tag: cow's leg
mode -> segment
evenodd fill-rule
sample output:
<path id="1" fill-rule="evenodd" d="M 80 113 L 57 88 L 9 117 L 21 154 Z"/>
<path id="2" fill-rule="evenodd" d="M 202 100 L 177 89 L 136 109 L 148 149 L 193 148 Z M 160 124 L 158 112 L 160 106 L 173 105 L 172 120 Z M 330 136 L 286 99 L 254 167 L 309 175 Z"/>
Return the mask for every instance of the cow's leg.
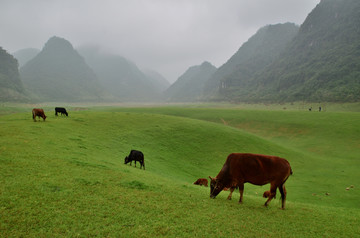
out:
<path id="1" fill-rule="evenodd" d="M 141 164 L 140 170 L 143 166 L 144 171 L 145 169 L 145 165 L 143 161 L 140 162 Z"/>
<path id="2" fill-rule="evenodd" d="M 282 205 L 281 209 L 285 209 L 285 205 L 286 195 L 287 194 L 286 189 L 284 184 L 283 183 L 280 187 L 279 185 L 279 190 L 281 195 Z"/>
<path id="3" fill-rule="evenodd" d="M 270 193 L 268 198 L 264 205 L 267 206 L 268 206 L 268 205 L 272 199 L 276 196 L 276 190 L 277 188 L 275 184 L 271 184 Z"/>
<path id="4" fill-rule="evenodd" d="M 232 198 L 232 194 L 235 189 L 235 187 L 231 187 L 230 190 L 230 194 L 228 196 L 227 200 L 231 200 Z"/>
<path id="5" fill-rule="evenodd" d="M 33 119 L 35 123 L 36 121 L 36 117 L 34 113 L 33 114 Z"/>
<path id="6" fill-rule="evenodd" d="M 238 184 L 240 195 L 239 203 L 242 203 L 243 202 L 243 198 L 244 184 L 242 183 L 240 183 Z"/>
<path id="7" fill-rule="evenodd" d="M 135 168 L 136 166 L 136 160 L 134 161 L 135 163 Z"/>

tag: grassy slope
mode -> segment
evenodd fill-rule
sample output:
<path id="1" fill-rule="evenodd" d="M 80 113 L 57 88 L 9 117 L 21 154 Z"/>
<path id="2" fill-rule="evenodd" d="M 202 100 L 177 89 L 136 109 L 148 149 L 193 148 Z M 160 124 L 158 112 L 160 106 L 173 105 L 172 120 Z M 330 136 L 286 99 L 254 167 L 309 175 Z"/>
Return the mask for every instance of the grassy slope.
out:
<path id="1" fill-rule="evenodd" d="M 48 236 L 132 236 L 136 237 L 171 236 L 201 237 L 230 235 L 236 237 L 240 234 L 247 236 L 346 236 L 360 235 L 358 225 L 359 209 L 338 208 L 332 191 L 330 196 L 303 195 L 309 187 L 326 188 L 326 177 L 331 181 L 339 180 L 324 173 L 314 176 L 306 171 L 313 168 L 303 160 L 311 153 L 293 149 L 296 142 L 288 142 L 290 149 L 279 138 L 269 141 L 241 130 L 215 123 L 181 117 L 158 114 L 160 109 L 148 109 L 150 113 L 144 113 L 145 109 L 139 109 L 135 112 L 118 112 L 119 108 L 96 111 L 71 112 L 69 118 L 56 118 L 48 112 L 48 122 L 32 122 L 30 113 L 19 113 L 0 117 L 0 233 L 4 236 L 25 236 L 29 237 Z M 276 154 L 289 158 L 295 173 L 287 183 L 288 193 L 288 209 L 284 211 L 279 210 L 279 199 L 273 201 L 268 210 L 261 206 L 264 201 L 260 194 L 269 187 L 246 185 L 244 205 L 237 205 L 238 194 L 234 195 L 233 201 L 226 201 L 227 192 L 223 192 L 216 200 L 209 199 L 209 188 L 197 187 L 190 184 L 198 178 L 217 174 L 225 160 L 227 154 L 234 151 L 247 151 L 270 154 Z M 147 170 L 143 171 L 123 164 L 123 159 L 130 149 L 140 149 L 144 152 Z M 218 114 L 212 110 L 205 110 L 200 113 L 195 110 L 174 110 L 167 108 L 164 113 L 176 114 L 185 112 L 186 116 L 210 120 L 211 115 L 220 115 L 223 120 L 229 122 L 225 112 L 230 116 L 236 112 L 225 110 Z M 329 207 L 304 204 L 316 198 Z M 232 123 L 235 127 L 241 125 L 238 113 Z M 357 185 L 349 192 L 358 197 Z M 349 208 L 355 203 L 345 203 Z M 251 116 L 252 111 L 242 112 Z M 344 168 L 352 168 L 344 162 Z M 312 186 L 318 179 L 320 183 Z M 219 117 L 214 119 L 219 122 Z"/>
<path id="2" fill-rule="evenodd" d="M 360 195 L 360 190 L 351 190 L 351 192 L 344 190 L 349 186 L 357 184 L 359 180 L 358 169 L 360 165 L 359 155 L 360 151 L 359 143 L 360 139 L 360 114 L 355 112 L 328 112 L 324 113 L 301 111 L 275 111 L 253 110 L 223 109 L 191 108 L 183 108 L 166 107 L 162 108 L 122 108 L 121 111 L 146 111 L 150 113 L 157 113 L 171 115 L 179 117 L 195 118 L 200 120 L 209 121 L 239 129 L 239 132 L 248 133 L 264 138 L 270 147 L 263 153 L 279 155 L 288 159 L 293 167 L 294 175 L 292 180 L 299 179 L 301 183 L 296 181 L 294 186 L 298 186 L 298 193 L 293 199 L 297 201 L 334 206 L 354 207 L 359 208 L 358 199 Z M 254 148 L 247 150 L 239 147 L 234 150 L 241 152 L 259 152 L 260 148 L 256 144 Z M 278 148 L 274 144 L 281 146 L 280 151 L 274 148 Z M 325 196 L 328 192 L 332 196 Z"/>

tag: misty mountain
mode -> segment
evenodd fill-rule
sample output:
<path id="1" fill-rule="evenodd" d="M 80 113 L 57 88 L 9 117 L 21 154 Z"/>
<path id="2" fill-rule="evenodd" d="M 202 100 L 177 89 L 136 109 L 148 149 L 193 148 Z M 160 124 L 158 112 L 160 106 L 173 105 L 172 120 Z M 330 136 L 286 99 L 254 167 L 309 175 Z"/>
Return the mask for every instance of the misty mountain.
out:
<path id="1" fill-rule="evenodd" d="M 279 57 L 279 56 L 299 31 L 299 27 L 292 23 L 286 23 L 284 24 L 268 25 L 259 29 L 256 34 L 251 37 L 248 41 L 244 43 L 234 55 L 223 65 L 216 71 L 206 84 L 205 91 L 208 97 L 212 97 L 218 93 L 219 88 L 226 89 L 221 91 L 222 93 L 221 98 L 231 98 L 233 93 L 238 93 L 248 82 L 252 80 L 255 75 L 261 71 Z"/>
<path id="2" fill-rule="evenodd" d="M 101 101 L 111 99 L 111 95 L 101 87 L 93 70 L 86 64 L 84 60 L 67 40 L 55 36 L 49 39 L 41 51 L 34 58 L 27 62 L 24 66 L 20 68 L 20 72 L 21 78 L 25 86 L 32 94 L 35 99 L 43 101 L 64 101 L 68 102 L 85 101 Z"/>
<path id="3" fill-rule="evenodd" d="M 27 100 L 23 86 L 22 82 L 21 82 L 19 73 L 18 68 L 18 63 L 15 58 L 0 47 L 0 101 L 22 101 Z"/>
<path id="4" fill-rule="evenodd" d="M 176 102 L 180 102 L 197 101 L 201 99 L 203 95 L 202 95 L 205 84 L 214 73 L 218 69 L 208 62 L 205 62 L 200 65 L 191 67 L 170 86 L 164 93 L 164 98 L 168 101 Z"/>
<path id="5" fill-rule="evenodd" d="M 360 23 L 360 1 L 356 0 L 322 0 L 317 6 L 308 16 L 302 25 L 298 34 L 281 57 L 259 76 L 255 80 L 253 97 L 262 100 L 291 101 L 297 100 L 318 101 L 359 101 L 360 99 Z"/>
<path id="6" fill-rule="evenodd" d="M 102 86 L 122 101 L 133 101 L 138 102 L 151 101 L 155 101 L 160 99 L 161 90 L 162 86 L 158 86 L 158 83 L 152 81 L 133 63 L 121 56 L 107 53 L 100 52 L 96 47 L 84 47 L 79 49 L 80 54 L 84 57 L 86 61 L 95 72 Z"/>
<path id="7" fill-rule="evenodd" d="M 216 80 L 209 82 L 213 90 L 217 84 L 218 100 L 262 102 L 301 101 L 330 101 L 347 102 L 360 100 L 360 63 L 359 59 L 360 53 L 360 0 L 322 0 L 307 17 L 296 35 L 286 46 L 275 59 L 257 70 L 252 69 L 257 65 L 250 62 L 253 57 L 247 58 L 246 62 L 239 65 L 237 70 L 227 74 L 217 75 Z M 270 47 L 266 43 L 258 45 L 258 49 L 266 50 Z M 243 48 L 253 40 L 254 36 L 241 48 Z M 245 56 L 241 49 L 238 53 Z M 247 75 L 246 70 L 250 70 L 251 74 Z"/>
<path id="8" fill-rule="evenodd" d="M 25 48 L 27 49 L 22 49 L 17 51 L 13 53 L 13 56 L 18 60 L 19 66 L 20 67 L 21 67 L 26 64 L 29 60 L 33 59 L 40 51 L 39 49 L 31 48 Z"/>
<path id="9" fill-rule="evenodd" d="M 162 92 L 166 90 L 170 85 L 169 81 L 167 81 L 167 79 L 159 73 L 153 70 L 149 69 L 142 70 L 142 71 L 146 76 L 152 83 L 156 88 Z"/>

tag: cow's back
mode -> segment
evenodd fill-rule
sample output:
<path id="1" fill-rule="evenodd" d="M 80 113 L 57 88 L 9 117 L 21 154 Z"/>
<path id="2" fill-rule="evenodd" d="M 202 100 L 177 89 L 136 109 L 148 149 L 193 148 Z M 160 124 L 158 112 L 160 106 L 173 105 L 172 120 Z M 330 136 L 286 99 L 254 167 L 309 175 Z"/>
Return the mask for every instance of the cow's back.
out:
<path id="1" fill-rule="evenodd" d="M 226 163 L 228 168 L 229 177 L 235 182 L 249 182 L 256 185 L 263 185 L 271 182 L 275 180 L 286 180 L 291 173 L 291 169 L 290 165 L 287 160 L 279 157 L 256 154 L 240 153 L 233 153 L 228 156 Z"/>

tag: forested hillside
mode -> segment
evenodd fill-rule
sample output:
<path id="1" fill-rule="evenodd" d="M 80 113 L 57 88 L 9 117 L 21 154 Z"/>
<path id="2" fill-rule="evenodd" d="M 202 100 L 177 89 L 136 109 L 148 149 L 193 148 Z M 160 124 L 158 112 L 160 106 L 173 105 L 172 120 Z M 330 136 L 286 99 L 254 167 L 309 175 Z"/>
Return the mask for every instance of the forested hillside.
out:
<path id="1" fill-rule="evenodd" d="M 23 85 L 20 79 L 18 68 L 18 63 L 16 59 L 12 55 L 8 54 L 5 50 L 0 47 L 0 101 L 23 101 L 28 99 L 24 94 L 24 90 Z"/>
<path id="2" fill-rule="evenodd" d="M 216 70 L 216 67 L 208 62 L 205 62 L 200 65 L 190 67 L 183 75 L 179 77 L 177 81 L 170 86 L 164 93 L 164 98 L 168 101 L 187 102 L 192 101 L 196 101 L 200 100 L 203 95 L 203 89 L 206 83 Z"/>
<path id="3" fill-rule="evenodd" d="M 217 95 L 219 89 L 227 89 L 220 92 L 224 93 L 220 96 L 226 98 L 231 98 L 233 93 L 237 93 L 238 90 L 240 90 L 253 79 L 255 75 L 263 70 L 267 66 L 271 64 L 283 51 L 298 32 L 299 27 L 292 23 L 286 23 L 284 24 L 270 25 L 263 27 L 245 43 L 239 49 L 229 60 L 216 71 L 206 84 L 205 91 L 207 98 L 211 98 Z"/>
<path id="4" fill-rule="evenodd" d="M 86 64 L 84 60 L 67 40 L 57 37 L 52 37 L 45 45 L 41 52 L 34 58 L 25 64 L 20 70 L 21 78 L 26 88 L 31 92 L 34 99 L 45 101 L 102 101 L 111 99 L 113 97 L 101 87 L 93 70 Z"/>
<path id="5" fill-rule="evenodd" d="M 360 100 L 360 63 L 359 59 L 360 53 L 360 1 L 354 0 L 323 0 L 308 16 L 300 28 L 299 32 L 279 57 L 270 65 L 263 70 L 257 72 L 246 84 L 236 86 L 227 84 L 222 88 L 219 80 L 218 82 L 220 98 L 236 101 L 270 102 L 289 101 L 326 101 L 349 102 Z M 221 81 L 230 82 L 229 78 L 223 77 Z M 236 78 L 242 78 L 240 74 Z"/>

